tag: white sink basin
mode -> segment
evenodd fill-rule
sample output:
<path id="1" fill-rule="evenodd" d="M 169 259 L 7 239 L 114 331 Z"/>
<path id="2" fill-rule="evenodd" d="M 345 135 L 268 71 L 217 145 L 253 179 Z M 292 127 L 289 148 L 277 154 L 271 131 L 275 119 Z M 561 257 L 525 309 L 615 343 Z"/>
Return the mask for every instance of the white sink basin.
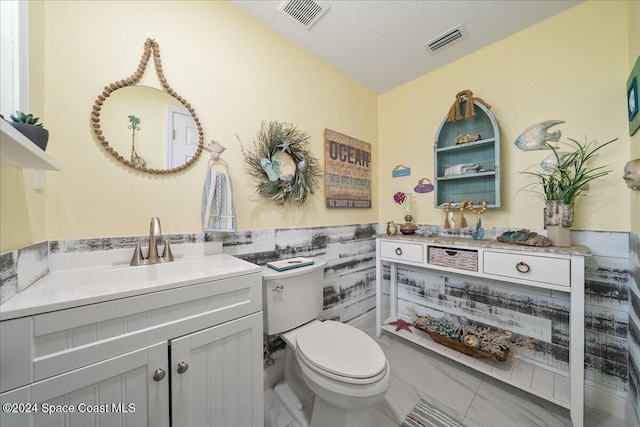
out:
<path id="1" fill-rule="evenodd" d="M 214 276 L 218 269 L 215 262 L 205 258 L 179 260 L 171 262 L 139 266 L 134 267 L 130 266 L 113 268 L 91 272 L 86 275 L 81 281 L 81 286 L 139 286 L 150 282 L 159 283 L 166 283 L 187 280 L 197 277 L 205 277 Z"/>
<path id="2" fill-rule="evenodd" d="M 58 260 L 55 268 L 28 288 L 0 305 L 0 316 L 3 320 L 127 297 L 206 283 L 215 286 L 216 281 L 231 277 L 262 272 L 260 267 L 227 254 L 216 254 L 177 258 L 172 262 L 140 266 L 129 266 L 119 255 L 118 264 L 91 264 L 91 257 L 84 256 Z M 124 258 L 130 259 L 130 253 L 125 253 Z"/>

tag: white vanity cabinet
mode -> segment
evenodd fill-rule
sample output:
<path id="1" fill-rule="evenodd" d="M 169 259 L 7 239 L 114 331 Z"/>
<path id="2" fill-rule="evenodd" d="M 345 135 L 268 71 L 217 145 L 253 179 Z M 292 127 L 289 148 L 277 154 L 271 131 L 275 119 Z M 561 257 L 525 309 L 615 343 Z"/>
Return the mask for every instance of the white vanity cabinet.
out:
<path id="1" fill-rule="evenodd" d="M 584 416 L 584 257 L 591 254 L 587 248 L 579 246 L 538 248 L 507 244 L 496 241 L 441 237 L 399 236 L 382 236 L 377 237 L 376 275 L 377 279 L 376 332 L 379 337 L 383 330 L 413 342 L 418 345 L 570 410 L 572 422 L 575 427 L 582 427 Z M 452 275 L 498 281 L 515 287 L 525 286 L 570 294 L 569 329 L 569 373 L 545 365 L 525 360 L 500 362 L 487 359 L 475 359 L 435 342 L 428 334 L 414 328 L 412 333 L 388 324 L 402 317 L 398 311 L 397 266 L 436 272 L 444 276 Z M 383 292 L 383 268 L 386 263 L 390 269 L 390 313 L 386 313 L 382 304 Z"/>
<path id="2" fill-rule="evenodd" d="M 24 309 L 0 313 L 0 399 L 3 405 L 0 414 L 0 426 L 76 426 L 263 426 L 262 367 L 262 281 L 260 267 L 226 255 L 214 255 L 224 267 L 220 277 L 209 277 L 201 282 L 190 280 L 187 285 L 165 286 L 161 290 L 120 298 L 108 298 L 102 302 L 11 318 L 12 313 L 23 313 Z"/>
<path id="3" fill-rule="evenodd" d="M 257 353 L 262 355 L 262 314 L 258 313 L 240 319 L 188 335 L 171 341 L 171 360 L 174 361 L 175 371 L 180 370 L 181 363 L 188 363 L 188 368 L 183 374 L 173 375 L 171 383 L 172 395 L 172 426 L 262 426 L 262 358 L 255 358 Z"/>
<path id="4" fill-rule="evenodd" d="M 169 426 L 169 412 L 167 402 L 169 381 L 165 380 L 156 382 L 151 379 L 156 369 L 168 370 L 167 349 L 166 342 L 157 345 L 122 355 L 44 380 L 1 394 L 2 410 L 0 417 L 0 425 L 15 426 L 41 426 L 45 427 L 79 425 L 85 426 L 102 425 Z"/>

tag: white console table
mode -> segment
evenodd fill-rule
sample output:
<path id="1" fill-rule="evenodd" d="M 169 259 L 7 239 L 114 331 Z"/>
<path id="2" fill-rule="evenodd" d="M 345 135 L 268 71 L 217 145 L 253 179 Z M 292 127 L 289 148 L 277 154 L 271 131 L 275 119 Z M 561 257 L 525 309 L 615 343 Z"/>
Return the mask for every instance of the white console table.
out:
<path id="1" fill-rule="evenodd" d="M 381 336 L 383 330 L 402 337 L 428 349 L 570 410 L 572 422 L 575 427 L 582 427 L 584 415 L 584 257 L 590 255 L 589 249 L 583 246 L 561 247 L 532 247 L 502 243 L 495 240 L 475 240 L 451 237 L 425 237 L 414 235 L 378 235 L 377 239 L 376 262 L 377 291 L 376 298 L 376 335 Z M 570 329 L 569 374 L 541 364 L 520 361 L 516 364 L 510 361 L 496 362 L 486 358 L 478 359 L 463 354 L 437 343 L 427 334 L 414 328 L 412 333 L 402 329 L 398 331 L 387 323 L 403 317 L 398 314 L 397 293 L 397 265 L 416 267 L 445 274 L 449 273 L 499 281 L 519 285 L 565 292 L 570 295 Z M 390 264 L 390 317 L 384 318 L 382 298 L 383 264 Z M 455 259 L 459 253 L 472 260 L 475 256 L 478 261 L 463 264 L 461 268 L 444 266 L 452 263 L 442 262 L 442 250 Z"/>

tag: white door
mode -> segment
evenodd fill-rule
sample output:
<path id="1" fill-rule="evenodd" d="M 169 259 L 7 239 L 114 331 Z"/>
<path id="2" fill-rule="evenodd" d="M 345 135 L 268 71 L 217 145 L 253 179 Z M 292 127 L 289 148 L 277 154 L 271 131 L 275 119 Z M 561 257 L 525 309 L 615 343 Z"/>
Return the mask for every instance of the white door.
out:
<path id="1" fill-rule="evenodd" d="M 89 427 L 94 426 L 138 426 L 143 427 L 152 426 L 169 427 L 169 377 L 167 368 L 167 343 L 163 342 L 148 348 L 129 353 L 59 375 L 0 395 L 0 401 L 5 409 L 5 404 L 38 404 L 30 407 L 30 413 L 0 411 L 0 425 L 13 427 L 30 426 L 56 427 L 75 426 Z M 163 369 L 167 374 L 160 380 L 154 381 L 153 377 L 156 369 Z"/>
<path id="2" fill-rule="evenodd" d="M 171 388 L 172 394 L 172 425 L 183 427 L 203 427 L 207 426 L 224 427 L 263 427 L 263 422 L 262 313 L 257 313 L 170 341 L 172 373 Z"/>
<path id="3" fill-rule="evenodd" d="M 187 109 L 170 106 L 168 106 L 168 127 L 166 149 L 165 148 L 166 158 L 165 168 L 174 168 L 184 164 L 191 159 L 197 150 L 199 142 L 199 135 L 197 126 L 193 118 Z"/>

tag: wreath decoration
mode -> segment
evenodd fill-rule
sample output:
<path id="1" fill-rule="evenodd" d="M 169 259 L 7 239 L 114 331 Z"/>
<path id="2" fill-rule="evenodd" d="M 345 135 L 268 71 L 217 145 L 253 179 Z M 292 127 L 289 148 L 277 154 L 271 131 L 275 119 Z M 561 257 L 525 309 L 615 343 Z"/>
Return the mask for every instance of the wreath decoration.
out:
<path id="1" fill-rule="evenodd" d="M 275 121 L 263 122 L 261 130 L 257 133 L 257 138 L 248 149 L 241 147 L 245 163 L 245 170 L 257 183 L 256 192 L 262 197 L 279 206 L 290 205 L 301 205 L 305 203 L 309 195 L 314 193 L 322 176 L 319 160 L 311 154 L 308 148 L 310 137 L 308 133 L 298 130 L 293 125 Z M 289 154 L 296 167 L 294 174 L 280 174 L 281 161 L 277 158 L 276 153 Z"/>

